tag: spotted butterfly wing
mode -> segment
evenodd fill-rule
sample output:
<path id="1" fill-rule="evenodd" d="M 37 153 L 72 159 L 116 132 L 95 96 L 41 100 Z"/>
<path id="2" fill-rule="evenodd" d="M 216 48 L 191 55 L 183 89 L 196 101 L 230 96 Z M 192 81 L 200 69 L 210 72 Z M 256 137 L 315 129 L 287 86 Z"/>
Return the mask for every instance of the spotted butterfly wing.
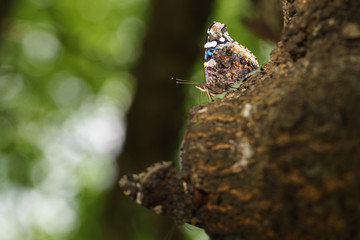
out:
<path id="1" fill-rule="evenodd" d="M 218 22 L 213 22 L 208 29 L 207 34 L 206 42 L 204 46 L 204 68 L 206 81 L 197 86 L 198 89 L 207 93 L 209 97 L 222 93 L 228 90 L 232 85 L 240 82 L 251 72 L 258 68 L 259 66 L 257 59 L 248 49 L 232 39 L 228 32 L 225 24 Z"/>

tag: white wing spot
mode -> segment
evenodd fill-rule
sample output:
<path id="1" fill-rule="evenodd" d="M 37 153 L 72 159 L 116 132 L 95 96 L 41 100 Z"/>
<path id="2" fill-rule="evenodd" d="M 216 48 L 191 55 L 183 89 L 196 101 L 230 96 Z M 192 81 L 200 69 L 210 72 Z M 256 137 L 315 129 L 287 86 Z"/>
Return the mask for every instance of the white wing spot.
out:
<path id="1" fill-rule="evenodd" d="M 214 47 L 218 44 L 217 43 L 216 41 L 210 41 L 212 42 L 207 42 L 204 46 L 204 48 L 209 48 Z"/>
<path id="2" fill-rule="evenodd" d="M 216 61 L 213 59 L 208 60 L 210 61 L 204 62 L 204 67 L 212 67 L 216 65 Z"/>
<path id="3" fill-rule="evenodd" d="M 221 41 L 219 42 L 225 42 L 225 38 L 223 37 L 222 36 L 219 40 Z"/>

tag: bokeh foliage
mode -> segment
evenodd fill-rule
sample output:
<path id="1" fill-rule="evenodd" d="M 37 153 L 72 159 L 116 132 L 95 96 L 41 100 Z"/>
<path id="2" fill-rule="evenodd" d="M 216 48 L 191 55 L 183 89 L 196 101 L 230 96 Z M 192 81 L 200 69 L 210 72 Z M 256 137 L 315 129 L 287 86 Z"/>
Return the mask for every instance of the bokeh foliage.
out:
<path id="1" fill-rule="evenodd" d="M 107 190 L 116 180 L 115 158 L 120 152 L 125 133 L 124 116 L 129 106 L 136 87 L 136 82 L 129 70 L 141 53 L 141 44 L 146 26 L 147 15 L 151 13 L 151 0 L 18 0 L 13 3 L 12 11 L 8 17 L 6 30 L 1 37 L 0 48 L 0 239 L 102 239 L 102 218 Z M 266 61 L 271 46 L 257 39 L 241 25 L 239 17 L 249 13 L 250 6 L 246 0 L 217 0 L 209 25 L 214 20 L 226 23 L 232 37 L 253 51 L 262 63 Z M 202 53 L 199 53 L 199 59 L 194 68 L 192 76 L 188 76 L 191 80 L 203 82 Z M 184 108 L 199 103 L 199 92 L 189 86 L 189 100 Z M 207 239 L 196 230 L 183 227 L 188 239 Z M 145 239 L 139 230 L 138 239 Z M 195 39 L 194 44 L 204 44 Z"/>
<path id="2" fill-rule="evenodd" d="M 103 199 L 107 189 L 116 181 L 114 159 L 120 149 L 124 136 L 124 115 L 130 103 L 136 83 L 128 70 L 138 57 L 144 30 L 144 22 L 149 4 L 147 0 L 93 0 L 89 1 L 81 0 L 24 0 L 13 2 L 12 10 L 9 14 L 5 33 L 1 36 L 0 49 L 0 189 L 0 239 L 101 239 L 101 218 L 103 207 Z"/>

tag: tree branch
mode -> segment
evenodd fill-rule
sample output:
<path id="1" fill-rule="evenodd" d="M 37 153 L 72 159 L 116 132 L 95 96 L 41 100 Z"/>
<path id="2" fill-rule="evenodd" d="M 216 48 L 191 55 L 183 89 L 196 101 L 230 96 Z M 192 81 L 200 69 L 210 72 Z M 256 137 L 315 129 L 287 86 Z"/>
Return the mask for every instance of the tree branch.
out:
<path id="1" fill-rule="evenodd" d="M 191 108 L 181 153 L 182 167 L 180 176 L 173 175 L 181 180 L 177 188 L 183 187 L 183 199 L 190 199 L 189 210 L 191 217 L 186 214 L 175 216 L 187 222 L 192 217 L 192 222 L 203 227 L 212 239 L 360 239 L 360 113 L 358 105 L 360 98 L 359 70 L 360 60 L 360 2 L 356 0 L 340 1 L 312 1 L 284 1 L 285 24 L 282 39 L 272 53 L 270 61 L 244 83 L 241 89 L 230 93 L 223 99 Z M 122 188 L 128 190 L 129 182 L 121 181 Z M 166 199 L 157 203 L 163 207 L 169 206 Z M 159 184 L 151 194 L 155 194 L 162 189 Z M 147 185 L 145 181 L 137 186 Z"/>

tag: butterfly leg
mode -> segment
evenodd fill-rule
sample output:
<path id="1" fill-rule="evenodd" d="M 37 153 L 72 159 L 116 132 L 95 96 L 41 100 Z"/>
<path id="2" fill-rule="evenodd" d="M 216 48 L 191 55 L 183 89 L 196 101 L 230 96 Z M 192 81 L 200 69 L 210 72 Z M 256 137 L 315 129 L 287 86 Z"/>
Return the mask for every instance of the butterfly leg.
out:
<path id="1" fill-rule="evenodd" d="M 210 93 L 208 88 L 206 88 L 206 93 L 209 99 L 209 102 L 212 102 L 213 100 L 211 97 Z"/>

